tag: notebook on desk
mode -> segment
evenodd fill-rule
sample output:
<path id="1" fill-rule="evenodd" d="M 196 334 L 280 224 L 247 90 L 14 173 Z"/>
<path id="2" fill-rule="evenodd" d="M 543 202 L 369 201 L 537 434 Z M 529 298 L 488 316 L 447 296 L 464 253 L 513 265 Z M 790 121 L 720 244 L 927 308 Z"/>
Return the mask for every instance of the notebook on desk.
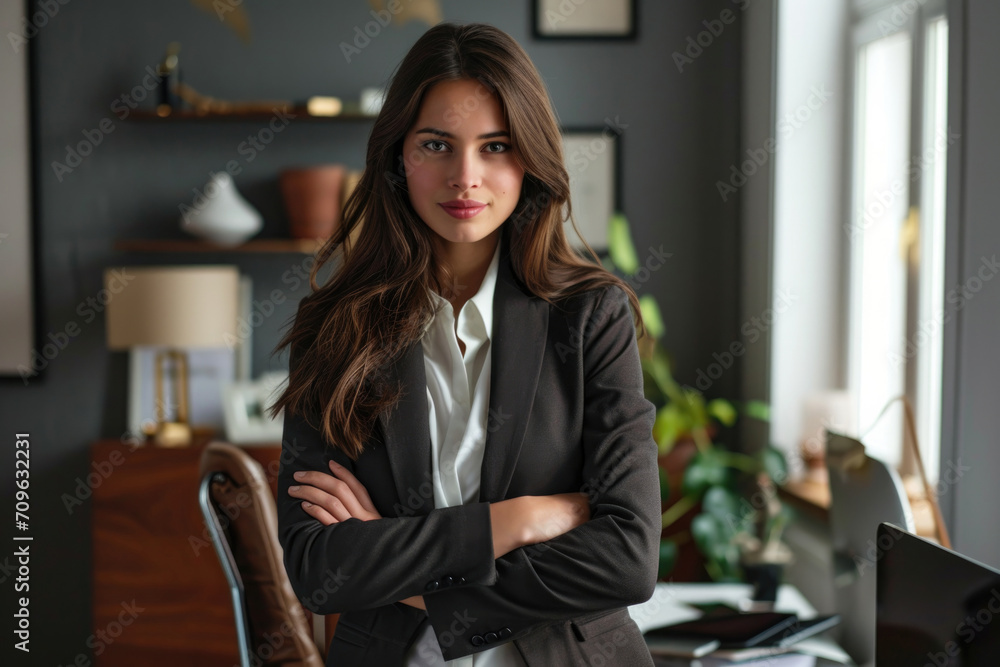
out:
<path id="1" fill-rule="evenodd" d="M 780 654 L 793 652 L 800 641 L 829 629 L 839 622 L 839 616 L 827 616 L 800 621 L 796 614 L 775 612 L 745 613 L 724 606 L 697 619 L 646 630 L 644 635 L 651 654 L 658 657 L 683 659 L 681 664 L 726 665 L 762 659 L 773 665 L 816 665 L 814 658 L 804 661 Z"/>
<path id="2" fill-rule="evenodd" d="M 825 661 L 818 661 L 816 657 L 810 655 L 790 654 L 778 655 L 757 660 L 743 661 L 736 663 L 726 659 L 704 657 L 697 659 L 667 658 L 658 656 L 653 657 L 655 667 L 729 667 L 735 665 L 739 667 L 818 667 L 822 665 L 832 664 Z"/>
<path id="3" fill-rule="evenodd" d="M 692 620 L 723 607 L 733 611 L 743 609 L 752 594 L 752 588 L 745 584 L 705 583 L 671 583 L 659 582 L 650 600 L 641 604 L 630 606 L 629 611 L 646 638 L 656 665 L 690 665 L 692 658 L 671 661 L 665 656 L 658 655 L 653 639 L 648 635 L 649 631 L 669 625 Z M 832 639 L 822 633 L 796 643 L 794 647 L 795 652 L 817 656 L 816 667 L 839 666 L 853 664 L 848 656 Z M 793 613 L 804 619 L 810 619 L 816 616 L 816 611 L 793 585 L 783 584 L 779 588 L 774 611 Z M 783 649 L 773 649 L 767 652 L 774 660 L 778 657 L 775 652 Z"/>

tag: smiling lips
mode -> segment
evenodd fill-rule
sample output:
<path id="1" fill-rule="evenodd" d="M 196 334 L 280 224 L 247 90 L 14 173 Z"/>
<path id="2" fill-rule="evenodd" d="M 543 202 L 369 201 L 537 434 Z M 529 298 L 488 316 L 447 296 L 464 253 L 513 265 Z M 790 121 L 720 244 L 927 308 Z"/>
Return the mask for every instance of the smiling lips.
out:
<path id="1" fill-rule="evenodd" d="M 454 200 L 438 204 L 452 217 L 460 219 L 467 219 L 473 217 L 485 209 L 486 205 L 485 203 L 469 199 L 471 200 Z"/>

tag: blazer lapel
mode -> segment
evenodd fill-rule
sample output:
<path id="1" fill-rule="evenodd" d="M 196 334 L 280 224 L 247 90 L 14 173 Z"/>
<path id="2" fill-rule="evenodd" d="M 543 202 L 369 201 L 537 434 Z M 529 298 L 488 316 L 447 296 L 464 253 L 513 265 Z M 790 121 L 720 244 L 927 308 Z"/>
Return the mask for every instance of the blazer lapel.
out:
<path id="1" fill-rule="evenodd" d="M 494 297 L 490 393 L 485 450 L 482 464 L 479 501 L 496 502 L 504 499 L 522 444 L 536 389 L 547 341 L 549 307 L 547 302 L 522 290 L 511 267 L 507 234 L 502 234 L 502 246 Z"/>
<path id="2" fill-rule="evenodd" d="M 546 345 L 549 311 L 547 302 L 527 293 L 520 286 L 510 265 L 508 240 L 505 232 L 501 237 L 502 246 L 494 295 L 490 393 L 485 447 L 478 501 L 495 502 L 503 499 L 510 482 L 523 439 L 535 392 Z M 434 499 L 423 348 L 418 340 L 406 351 L 389 372 L 388 382 L 401 381 L 404 394 L 390 416 L 380 414 L 379 419 L 397 493 L 403 507 L 418 515 L 425 515 L 434 508 Z"/>
<path id="3" fill-rule="evenodd" d="M 418 341 L 407 350 L 390 371 L 388 379 L 389 384 L 400 381 L 404 394 L 389 417 L 383 412 L 378 417 L 384 435 L 383 439 L 400 503 L 414 514 L 427 515 L 434 507 L 433 483 L 430 457 L 431 453 L 423 349 Z"/>

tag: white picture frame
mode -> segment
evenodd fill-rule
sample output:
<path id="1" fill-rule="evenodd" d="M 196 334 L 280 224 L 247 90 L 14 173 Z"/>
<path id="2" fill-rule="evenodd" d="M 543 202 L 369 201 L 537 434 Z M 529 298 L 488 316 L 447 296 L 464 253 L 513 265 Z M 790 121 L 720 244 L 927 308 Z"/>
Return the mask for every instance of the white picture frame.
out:
<path id="1" fill-rule="evenodd" d="M 225 417 L 223 405 L 223 390 L 227 384 L 235 380 L 237 371 L 237 357 L 235 349 L 221 348 L 186 348 L 189 382 L 188 397 L 189 413 L 188 420 L 192 427 L 208 427 L 222 433 L 225 426 Z M 144 426 L 156 425 L 155 357 L 157 352 L 171 349 L 163 346 L 137 346 L 129 349 L 128 429 L 130 433 L 140 436 L 145 433 Z M 165 373 L 164 398 L 167 419 L 176 418 L 176 406 L 173 400 L 174 394 L 172 378 Z"/>
<path id="2" fill-rule="evenodd" d="M 227 383 L 223 392 L 226 437 L 229 442 L 244 445 L 280 443 L 283 435 L 283 411 L 274 419 L 268 418 L 268 412 L 287 384 L 289 375 L 285 370 L 262 374 L 256 381 L 240 381 Z"/>
<path id="3" fill-rule="evenodd" d="M 569 177 L 573 218 L 581 235 L 599 256 L 604 254 L 608 247 L 608 225 L 611 218 L 619 208 L 617 191 L 619 140 L 617 135 L 607 130 L 576 130 L 564 129 L 562 135 L 564 161 Z M 583 250 L 583 246 L 567 221 L 566 233 L 574 249 Z"/>
<path id="4" fill-rule="evenodd" d="M 562 0 L 533 0 L 532 6 L 533 18 L 532 24 L 534 38 L 540 39 L 635 40 L 637 33 L 637 0 L 590 0 L 586 2 Z"/>

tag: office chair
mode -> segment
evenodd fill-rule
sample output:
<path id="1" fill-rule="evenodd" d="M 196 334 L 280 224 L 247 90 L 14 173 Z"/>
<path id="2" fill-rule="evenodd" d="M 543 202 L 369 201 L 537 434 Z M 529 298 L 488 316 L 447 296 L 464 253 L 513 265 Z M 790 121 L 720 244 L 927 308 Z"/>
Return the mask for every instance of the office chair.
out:
<path id="1" fill-rule="evenodd" d="M 233 605 L 242 667 L 255 665 L 291 667 L 323 667 L 323 659 L 312 634 L 304 609 L 296 598 L 283 566 L 281 548 L 277 540 L 277 514 L 275 502 L 261 465 L 241 449 L 221 442 L 212 442 L 204 449 L 200 462 L 199 504 L 221 564 L 229 584 Z"/>
<path id="2" fill-rule="evenodd" d="M 866 454 L 864 445 L 858 439 L 826 430 L 826 457 L 831 497 L 829 512 L 833 555 L 836 607 L 842 619 L 840 643 L 858 664 L 867 665 L 874 659 L 876 619 L 876 564 L 882 555 L 876 540 L 876 531 L 881 522 L 890 522 L 914 533 L 915 529 L 909 501 L 899 476 L 892 467 Z"/>

